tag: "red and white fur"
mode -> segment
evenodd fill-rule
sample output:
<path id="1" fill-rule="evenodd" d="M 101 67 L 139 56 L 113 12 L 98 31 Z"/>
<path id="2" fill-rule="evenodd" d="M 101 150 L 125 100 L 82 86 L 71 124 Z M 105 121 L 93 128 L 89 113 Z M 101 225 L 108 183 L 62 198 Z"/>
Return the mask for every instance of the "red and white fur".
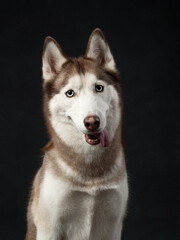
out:
<path id="1" fill-rule="evenodd" d="M 123 222 L 125 214 L 128 196 L 128 188 L 125 162 L 121 136 L 122 110 L 122 102 L 120 90 L 118 73 L 116 69 L 115 62 L 105 37 L 100 29 L 95 29 L 89 39 L 86 52 L 83 57 L 75 58 L 70 58 L 65 56 L 61 48 L 53 38 L 47 37 L 45 40 L 42 59 L 42 68 L 44 83 L 43 87 L 44 99 L 44 114 L 49 135 L 50 141 L 44 149 L 44 157 L 42 165 L 35 177 L 33 184 L 28 207 L 26 240 L 120 240 Z"/>

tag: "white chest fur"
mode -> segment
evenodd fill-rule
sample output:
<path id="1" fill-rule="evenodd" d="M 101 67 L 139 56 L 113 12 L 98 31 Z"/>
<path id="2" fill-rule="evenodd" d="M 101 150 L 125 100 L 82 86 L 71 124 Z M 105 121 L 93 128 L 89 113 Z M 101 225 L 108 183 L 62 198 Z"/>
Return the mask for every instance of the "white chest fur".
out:
<path id="1" fill-rule="evenodd" d="M 127 198 L 127 181 L 126 176 L 119 185 L 115 185 L 110 188 L 100 187 L 95 187 L 92 189 L 76 190 L 73 186 L 54 176 L 50 171 L 46 171 L 44 179 L 41 186 L 40 197 L 39 195 L 38 211 L 36 211 L 34 220 L 37 227 L 37 240 L 59 240 L 60 235 L 64 237 L 63 239 L 74 240 L 91 240 L 110 239 L 114 240 L 119 239 L 120 224 L 125 210 Z M 37 215 L 40 211 L 43 218 L 43 225 Z"/>

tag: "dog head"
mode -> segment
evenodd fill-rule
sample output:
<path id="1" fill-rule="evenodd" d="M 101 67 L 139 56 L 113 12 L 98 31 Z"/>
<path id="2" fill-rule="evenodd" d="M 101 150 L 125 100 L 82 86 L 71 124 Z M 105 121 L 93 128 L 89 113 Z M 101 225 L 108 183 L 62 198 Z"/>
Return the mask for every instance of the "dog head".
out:
<path id="1" fill-rule="evenodd" d="M 44 83 L 44 96 L 45 114 L 46 120 L 61 140 L 72 147 L 80 149 L 84 147 L 88 147 L 90 148 L 99 146 L 108 147 L 119 125 L 121 114 L 121 100 L 119 92 L 119 81 L 114 59 L 111 52 L 108 44 L 101 30 L 99 29 L 95 29 L 89 39 L 85 56 L 76 59 L 65 56 L 61 48 L 53 38 L 49 37 L 45 39 L 42 61 L 42 68 Z"/>

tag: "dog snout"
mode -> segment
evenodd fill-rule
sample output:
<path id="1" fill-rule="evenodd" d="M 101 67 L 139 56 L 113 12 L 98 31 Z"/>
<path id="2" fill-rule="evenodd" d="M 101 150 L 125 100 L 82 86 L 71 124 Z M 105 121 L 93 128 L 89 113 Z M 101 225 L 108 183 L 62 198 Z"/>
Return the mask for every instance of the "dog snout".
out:
<path id="1" fill-rule="evenodd" d="M 95 131 L 99 128 L 100 124 L 100 120 L 98 116 L 89 116 L 84 119 L 84 124 L 86 128 L 90 131 Z"/>

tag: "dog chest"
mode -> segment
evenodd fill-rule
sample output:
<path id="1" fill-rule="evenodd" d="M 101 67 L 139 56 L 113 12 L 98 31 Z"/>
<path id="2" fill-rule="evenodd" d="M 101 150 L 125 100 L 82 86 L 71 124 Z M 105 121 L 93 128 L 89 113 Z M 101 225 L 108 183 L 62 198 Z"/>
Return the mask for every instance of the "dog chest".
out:
<path id="1" fill-rule="evenodd" d="M 67 239 L 89 239 L 93 239 L 96 235 L 96 239 L 104 234 L 110 226 L 115 226 L 121 214 L 123 206 L 121 196 L 119 189 L 110 189 L 98 190 L 92 194 L 90 191 L 83 191 L 75 190 L 68 184 L 56 178 L 49 172 L 47 172 L 43 181 L 40 196 L 40 206 L 44 208 L 44 212 L 47 212 L 49 223 L 52 227 L 53 223 L 57 227 L 58 225 L 60 233 L 66 233 Z"/>

